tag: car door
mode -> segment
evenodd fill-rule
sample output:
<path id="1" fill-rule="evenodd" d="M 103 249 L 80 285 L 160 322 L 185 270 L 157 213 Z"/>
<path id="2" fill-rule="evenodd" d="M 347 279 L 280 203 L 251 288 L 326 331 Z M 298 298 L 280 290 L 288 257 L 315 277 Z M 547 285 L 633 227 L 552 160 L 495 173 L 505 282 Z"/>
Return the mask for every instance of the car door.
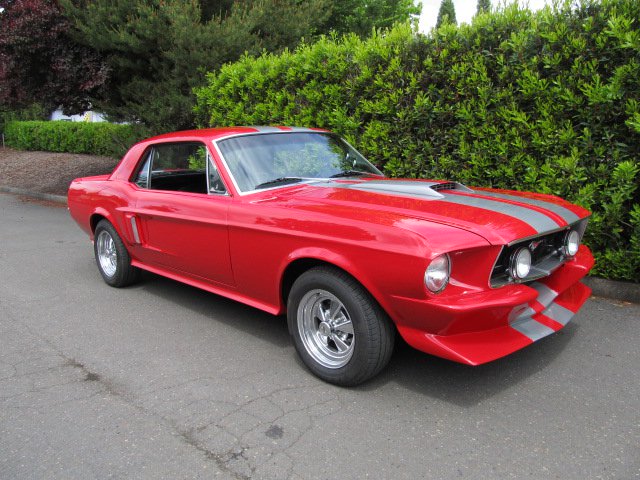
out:
<path id="1" fill-rule="evenodd" d="M 197 142 L 159 143 L 149 148 L 143 157 L 133 180 L 136 199 L 131 221 L 135 240 L 139 244 L 135 254 L 145 264 L 171 270 L 202 280 L 227 285 L 234 285 L 229 250 L 228 222 L 227 218 L 230 198 L 208 150 L 204 144 Z"/>

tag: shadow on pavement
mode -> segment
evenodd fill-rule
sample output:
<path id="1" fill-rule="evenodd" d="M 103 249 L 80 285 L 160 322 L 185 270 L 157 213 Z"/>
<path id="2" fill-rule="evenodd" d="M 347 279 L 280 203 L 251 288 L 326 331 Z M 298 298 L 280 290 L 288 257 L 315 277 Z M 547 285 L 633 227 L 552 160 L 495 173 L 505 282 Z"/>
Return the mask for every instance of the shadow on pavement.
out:
<path id="1" fill-rule="evenodd" d="M 388 367 L 377 377 L 359 388 L 366 390 L 376 389 L 385 384 L 394 383 L 415 392 L 465 407 L 473 406 L 491 397 L 524 381 L 528 378 L 548 368 L 553 368 L 553 364 L 578 330 L 578 325 L 570 323 L 564 329 L 508 356 L 486 364 L 474 367 L 456 363 L 417 351 L 400 339 L 397 343 L 394 355 Z"/>
<path id="2" fill-rule="evenodd" d="M 570 323 L 564 329 L 502 359 L 476 367 L 467 366 L 419 352 L 399 339 L 391 362 L 383 372 L 370 381 L 356 388 L 361 391 L 372 392 L 391 384 L 396 384 L 407 390 L 464 407 L 473 406 L 507 389 L 548 368 L 553 368 L 554 363 L 577 331 L 578 325 Z M 148 293 L 173 302 L 190 311 L 210 318 L 212 322 L 221 322 L 255 338 L 265 341 L 279 348 L 288 348 L 292 346 L 284 316 L 274 316 L 232 300 L 159 276 L 145 272 L 142 283 L 130 288 L 143 290 Z M 292 358 L 302 369 L 306 369 L 291 347 Z"/>
<path id="3" fill-rule="evenodd" d="M 291 346 L 285 316 L 274 316 L 260 310 L 209 292 L 157 275 L 144 271 L 142 282 L 129 288 L 138 288 L 144 291 L 175 303 L 193 312 L 210 318 L 212 322 L 222 322 L 252 336 L 268 342 L 279 348 L 285 348 Z"/>

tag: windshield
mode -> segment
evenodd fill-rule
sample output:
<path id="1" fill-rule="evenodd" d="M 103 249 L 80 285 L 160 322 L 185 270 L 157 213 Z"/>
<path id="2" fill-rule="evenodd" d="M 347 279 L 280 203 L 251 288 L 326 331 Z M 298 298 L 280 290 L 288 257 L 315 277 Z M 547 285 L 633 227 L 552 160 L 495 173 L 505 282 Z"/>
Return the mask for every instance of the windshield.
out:
<path id="1" fill-rule="evenodd" d="M 269 188 L 280 185 L 288 185 L 302 180 L 364 175 L 368 174 L 383 175 L 380 171 L 370 163 L 359 153 L 338 136 L 326 133 L 297 132 L 291 133 L 277 133 L 246 135 L 220 140 L 217 145 L 228 168 L 240 192 L 247 192 L 263 188 Z"/>

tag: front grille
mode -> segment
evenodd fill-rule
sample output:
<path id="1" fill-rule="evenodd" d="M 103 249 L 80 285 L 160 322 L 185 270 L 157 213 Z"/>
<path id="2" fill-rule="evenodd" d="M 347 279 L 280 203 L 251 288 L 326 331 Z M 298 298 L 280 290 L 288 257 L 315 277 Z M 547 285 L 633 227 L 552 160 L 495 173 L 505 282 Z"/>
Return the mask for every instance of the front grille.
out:
<path id="1" fill-rule="evenodd" d="M 582 238 L 588 220 L 585 219 L 571 226 L 558 231 L 517 242 L 504 247 L 499 256 L 493 269 L 490 282 L 491 287 L 497 287 L 511 283 L 526 283 L 549 275 L 567 260 L 563 252 L 564 239 L 569 229 L 576 229 Z M 509 269 L 512 256 L 520 247 L 528 247 L 532 255 L 532 266 L 529 275 L 525 278 L 517 281 L 510 276 Z"/>

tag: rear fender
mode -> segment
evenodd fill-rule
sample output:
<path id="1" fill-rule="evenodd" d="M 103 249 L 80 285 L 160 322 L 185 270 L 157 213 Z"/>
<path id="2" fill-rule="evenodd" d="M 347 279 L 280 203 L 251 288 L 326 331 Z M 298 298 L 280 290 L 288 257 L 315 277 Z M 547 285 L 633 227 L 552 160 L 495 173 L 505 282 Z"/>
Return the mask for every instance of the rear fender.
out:
<path id="1" fill-rule="evenodd" d="M 111 213 L 105 209 L 101 207 L 94 208 L 94 210 L 89 219 L 90 227 L 90 237 L 93 242 L 95 230 L 97 225 L 101 218 L 100 217 L 104 218 L 112 224 L 121 238 L 125 238 L 122 234 L 122 229 Z"/>

